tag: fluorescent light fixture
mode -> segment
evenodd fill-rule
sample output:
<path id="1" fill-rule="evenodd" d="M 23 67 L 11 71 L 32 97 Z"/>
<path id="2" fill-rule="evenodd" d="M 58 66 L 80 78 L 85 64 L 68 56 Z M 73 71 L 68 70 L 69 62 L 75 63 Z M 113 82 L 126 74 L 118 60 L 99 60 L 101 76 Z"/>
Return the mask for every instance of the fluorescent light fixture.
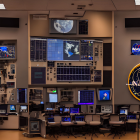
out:
<path id="1" fill-rule="evenodd" d="M 0 9 L 6 9 L 4 5 L 5 4 L 0 4 Z"/>
<path id="2" fill-rule="evenodd" d="M 135 5 L 140 5 L 140 0 L 135 0 Z"/>

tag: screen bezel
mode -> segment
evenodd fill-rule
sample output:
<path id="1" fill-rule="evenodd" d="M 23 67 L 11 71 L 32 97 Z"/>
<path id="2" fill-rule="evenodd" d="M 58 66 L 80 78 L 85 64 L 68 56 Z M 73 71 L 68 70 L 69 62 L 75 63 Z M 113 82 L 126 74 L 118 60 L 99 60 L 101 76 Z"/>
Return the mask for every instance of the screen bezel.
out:
<path id="1" fill-rule="evenodd" d="M 113 94 L 112 88 L 99 88 L 98 87 L 97 92 L 98 101 L 111 101 L 112 99 L 112 92 Z M 100 100 L 100 96 L 99 91 L 101 90 L 110 90 L 110 100 Z"/>
<path id="2" fill-rule="evenodd" d="M 79 95 L 80 97 L 79 93 L 80 95 L 80 91 L 94 91 L 93 95 L 94 93 L 95 95 L 95 90 L 82 90 L 78 90 L 78 105 L 94 105 L 94 101 L 93 103 L 80 103 L 79 100 Z M 95 97 L 94 95 L 94 99 L 95 101 Z"/>
<path id="3" fill-rule="evenodd" d="M 57 103 L 58 101 L 58 94 L 56 93 L 49 93 L 49 103 Z M 50 94 L 54 94 L 52 95 L 56 94 L 57 96 L 57 102 L 50 102 Z"/>

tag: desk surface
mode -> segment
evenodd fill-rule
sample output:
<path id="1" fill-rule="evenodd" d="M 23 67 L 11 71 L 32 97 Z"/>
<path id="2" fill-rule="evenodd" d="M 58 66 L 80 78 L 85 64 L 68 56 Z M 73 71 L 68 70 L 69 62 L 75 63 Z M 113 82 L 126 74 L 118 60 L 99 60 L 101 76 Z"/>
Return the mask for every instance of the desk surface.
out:
<path id="1" fill-rule="evenodd" d="M 109 124 L 114 125 L 120 125 L 125 123 L 122 121 L 109 121 Z"/>
<path id="2" fill-rule="evenodd" d="M 129 123 L 138 123 L 138 120 L 136 119 L 127 119 L 129 120 L 125 122 Z"/>

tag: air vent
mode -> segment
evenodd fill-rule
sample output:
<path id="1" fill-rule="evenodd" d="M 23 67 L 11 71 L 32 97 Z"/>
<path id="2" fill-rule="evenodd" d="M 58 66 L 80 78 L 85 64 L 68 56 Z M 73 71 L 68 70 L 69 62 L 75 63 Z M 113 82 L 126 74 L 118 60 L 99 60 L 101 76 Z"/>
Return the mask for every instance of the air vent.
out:
<path id="1" fill-rule="evenodd" d="M 85 5 L 79 5 L 78 4 L 77 9 L 83 9 L 87 6 Z"/>
<path id="2" fill-rule="evenodd" d="M 47 15 L 33 15 L 33 20 L 47 20 Z"/>

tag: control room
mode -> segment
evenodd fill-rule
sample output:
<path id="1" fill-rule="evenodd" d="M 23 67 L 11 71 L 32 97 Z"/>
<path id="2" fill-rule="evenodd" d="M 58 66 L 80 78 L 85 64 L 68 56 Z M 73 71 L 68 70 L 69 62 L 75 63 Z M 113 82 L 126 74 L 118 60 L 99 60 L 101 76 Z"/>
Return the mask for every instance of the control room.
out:
<path id="1" fill-rule="evenodd" d="M 45 139 L 50 140 L 72 140 L 76 139 L 101 140 L 115 139 L 130 140 L 139 140 L 140 134 L 140 79 L 140 26 L 140 0 L 47 0 L 0 0 L 0 138 L 3 140 L 8 140 L 12 137 L 15 140 L 19 140 L 36 139 L 41 140 Z"/>

